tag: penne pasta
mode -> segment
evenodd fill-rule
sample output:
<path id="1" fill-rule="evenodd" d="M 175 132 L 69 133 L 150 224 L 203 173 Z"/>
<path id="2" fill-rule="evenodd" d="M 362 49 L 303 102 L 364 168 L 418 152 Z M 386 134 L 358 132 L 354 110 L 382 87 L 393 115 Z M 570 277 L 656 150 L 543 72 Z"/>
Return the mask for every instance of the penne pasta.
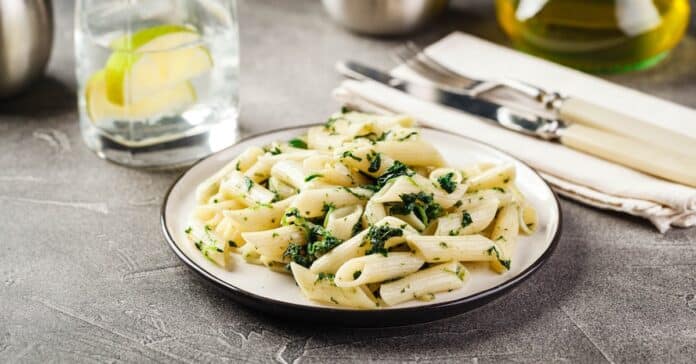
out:
<path id="1" fill-rule="evenodd" d="M 324 304 L 363 309 L 375 309 L 382 302 L 390 307 L 414 299 L 432 299 L 436 293 L 460 289 L 466 282 L 469 274 L 462 262 L 480 262 L 499 273 L 509 270 L 519 234 L 531 234 L 538 228 L 537 212 L 515 185 L 515 165 L 480 162 L 460 168 L 448 166 L 436 146 L 424 139 L 411 117 L 400 115 L 374 115 L 346 111 L 332 115 L 324 125 L 309 128 L 306 135 L 260 147 L 249 148 L 201 183 L 197 188 L 191 226 L 185 232 L 189 240 L 208 260 L 221 267 L 232 268 L 233 254 L 239 254 L 245 263 L 260 265 L 274 272 L 291 273 L 305 298 Z M 379 291 L 380 301 L 374 296 Z"/>
<path id="2" fill-rule="evenodd" d="M 330 276 L 316 274 L 305 268 L 295 263 L 291 263 L 290 267 L 296 282 L 305 296 L 309 299 L 330 304 L 366 309 L 378 307 L 377 301 L 371 292 L 366 287 L 362 286 L 343 288 L 336 286 L 332 281 Z"/>
<path id="3" fill-rule="evenodd" d="M 225 181 L 221 185 L 221 190 L 227 195 L 238 200 L 243 202 L 248 206 L 254 206 L 258 204 L 267 204 L 273 201 L 276 195 L 261 185 L 255 182 L 248 177 L 236 171 L 230 173 Z"/>
<path id="4" fill-rule="evenodd" d="M 488 227 L 495 217 L 499 206 L 500 202 L 496 197 L 483 201 L 472 209 L 455 212 L 442 217 L 438 218 L 436 231 L 434 235 L 468 235 L 478 233 L 482 231 Z"/>
<path id="5" fill-rule="evenodd" d="M 200 203 L 204 203 L 213 195 L 217 193 L 220 186 L 220 182 L 230 173 L 234 171 L 244 172 L 245 171 L 252 166 L 263 153 L 263 149 L 256 147 L 251 147 L 243 152 L 240 156 L 234 159 L 213 175 L 199 185 L 196 190 L 197 201 Z"/>
<path id="6" fill-rule="evenodd" d="M 338 187 L 336 188 L 323 188 L 319 189 L 302 191 L 296 197 L 291 206 L 298 209 L 301 214 L 306 217 L 318 217 L 324 215 L 324 205 L 331 205 L 337 208 L 347 206 L 359 204 L 364 204 L 368 201 L 374 192 L 361 188 Z"/>
<path id="7" fill-rule="evenodd" d="M 519 219 L 517 206 L 513 205 L 507 205 L 499 210 L 491 232 L 491 238 L 499 247 L 499 254 L 498 259 L 491 262 L 491 267 L 498 272 L 503 272 L 509 270 L 511 265 L 511 258 L 514 252 L 517 238 L 519 231 Z"/>
<path id="8" fill-rule="evenodd" d="M 259 231 L 255 232 L 246 232 L 240 233 L 246 244 L 254 246 L 255 250 L 258 254 L 274 261 L 287 261 L 284 255 L 287 248 L 290 243 L 301 244 L 306 244 L 307 235 L 303 228 L 293 225 L 289 225 L 270 230 Z"/>
<path id="9" fill-rule="evenodd" d="M 501 247 L 495 242 L 481 235 L 451 236 L 433 236 L 411 235 L 406 238 L 410 246 L 428 263 L 438 263 L 450 261 L 470 262 L 483 261 L 496 261 L 500 260 Z M 503 265 L 508 264 L 503 261 Z"/>
<path id="10" fill-rule="evenodd" d="M 348 206 L 336 209 L 327 214 L 326 221 L 326 229 L 332 233 L 337 238 L 344 240 L 351 238 L 353 236 L 356 229 L 356 224 L 358 227 L 358 232 L 362 230 L 361 218 L 363 211 L 363 207 L 360 205 L 354 205 L 352 206 Z"/>
<path id="11" fill-rule="evenodd" d="M 419 271 L 392 282 L 381 284 L 379 292 L 382 299 L 387 305 L 391 306 L 414 299 L 419 299 L 425 296 L 461 288 L 469 274 L 465 267 L 457 262 L 451 262 L 449 263 L 439 264 Z"/>
<path id="12" fill-rule="evenodd" d="M 504 188 L 509 183 L 515 179 L 515 170 L 513 164 L 504 164 L 504 165 L 493 167 L 473 177 L 468 180 L 470 192 L 493 188 Z"/>
<path id="13" fill-rule="evenodd" d="M 390 253 L 386 256 L 379 254 L 374 254 L 353 258 L 342 264 L 336 273 L 335 278 L 335 284 L 340 287 L 353 287 L 366 284 L 386 281 L 392 279 L 405 276 L 414 272 L 420 269 L 424 262 L 422 259 L 411 253 Z"/>

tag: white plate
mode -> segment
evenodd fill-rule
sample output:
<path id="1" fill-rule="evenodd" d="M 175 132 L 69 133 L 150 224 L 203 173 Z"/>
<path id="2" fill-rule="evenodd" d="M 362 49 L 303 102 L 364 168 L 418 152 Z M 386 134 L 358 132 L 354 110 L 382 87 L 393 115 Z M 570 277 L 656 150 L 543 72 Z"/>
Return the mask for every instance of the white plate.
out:
<path id="1" fill-rule="evenodd" d="M 198 184 L 214 173 L 248 147 L 265 145 L 274 141 L 288 140 L 305 132 L 306 126 L 270 132 L 245 139 L 233 146 L 200 161 L 183 174 L 173 185 L 164 199 L 162 210 L 162 226 L 165 237 L 174 252 L 189 266 L 215 284 L 222 287 L 238 301 L 264 311 L 282 315 L 294 315 L 301 312 L 310 311 L 317 320 L 338 322 L 351 325 L 363 325 L 367 326 L 405 324 L 432 320 L 463 312 L 479 306 L 502 294 L 527 277 L 541 265 L 550 255 L 559 238 L 561 214 L 557 199 L 548 185 L 527 165 L 508 155 L 491 147 L 467 138 L 432 129 L 422 128 L 422 136 L 437 147 L 450 165 L 458 166 L 485 161 L 497 163 L 510 162 L 515 164 L 517 171 L 516 185 L 537 211 L 539 222 L 537 230 L 532 236 L 520 236 L 512 262 L 511 270 L 503 274 L 494 273 L 487 265 L 466 264 L 472 273 L 463 288 L 447 293 L 439 293 L 434 300 L 427 302 L 415 300 L 391 307 L 372 310 L 356 310 L 327 305 L 308 300 L 301 293 L 291 276 L 271 271 L 264 267 L 245 263 L 238 255 L 233 255 L 233 268 L 228 271 L 217 266 L 205 258 L 186 237 L 184 233 L 195 205 L 195 190 Z"/>

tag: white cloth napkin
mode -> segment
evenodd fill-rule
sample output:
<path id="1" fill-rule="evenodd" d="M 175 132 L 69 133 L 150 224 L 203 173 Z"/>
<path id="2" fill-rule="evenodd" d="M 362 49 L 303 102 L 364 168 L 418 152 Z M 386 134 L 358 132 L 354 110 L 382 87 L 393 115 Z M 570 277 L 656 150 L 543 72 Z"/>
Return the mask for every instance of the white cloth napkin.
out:
<path id="1" fill-rule="evenodd" d="M 421 124 L 463 135 L 495 146 L 523 160 L 538 170 L 541 174 L 559 194 L 596 207 L 618 211 L 648 219 L 662 232 L 666 232 L 671 226 L 688 227 L 696 225 L 696 189 L 656 178 L 565 147 L 561 145 L 526 136 L 492 125 L 469 114 L 421 100 L 375 82 L 346 80 L 335 90 L 334 95 L 339 101 L 366 111 L 388 113 L 402 113 L 414 116 Z M 470 76 L 483 79 L 506 77 L 524 81 L 551 90 L 558 90 L 691 136 L 696 137 L 696 111 L 685 107 L 638 92 L 562 66 L 520 53 L 462 33 L 454 33 L 427 48 L 428 55 L 453 69 Z M 401 77 L 419 81 L 419 77 L 402 65 L 391 72 Z"/>

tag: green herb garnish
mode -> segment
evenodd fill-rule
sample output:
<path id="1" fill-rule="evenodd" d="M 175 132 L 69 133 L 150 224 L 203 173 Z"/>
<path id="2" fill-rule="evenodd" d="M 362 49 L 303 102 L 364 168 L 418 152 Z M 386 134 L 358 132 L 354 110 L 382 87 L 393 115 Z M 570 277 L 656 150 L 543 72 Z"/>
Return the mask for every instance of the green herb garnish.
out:
<path id="1" fill-rule="evenodd" d="M 381 165 L 381 155 L 382 154 L 371 151 L 368 155 L 367 153 L 367 158 L 370 163 L 368 168 L 368 172 L 372 173 L 376 173 L 380 169 Z"/>
<path id="2" fill-rule="evenodd" d="M 333 281 L 335 277 L 335 275 L 331 273 L 329 273 L 320 272 L 317 276 L 316 282 L 323 280 Z"/>
<path id="3" fill-rule="evenodd" d="M 418 192 L 420 193 L 404 194 L 400 195 L 402 202 L 390 206 L 390 213 L 401 215 L 407 215 L 414 212 L 419 219 L 426 225 L 433 219 L 440 217 L 443 213 L 442 207 L 437 203 L 433 201 L 433 194 L 428 195 L 424 192 Z"/>
<path id="4" fill-rule="evenodd" d="M 466 211 L 464 211 L 463 214 L 461 224 L 462 227 L 466 227 L 473 223 L 473 220 L 470 214 Z"/>
<path id="5" fill-rule="evenodd" d="M 453 172 L 448 172 L 448 173 L 441 176 L 437 178 L 437 180 L 439 184 L 442 189 L 449 193 L 452 193 L 456 188 L 457 183 L 451 179 L 455 176 Z"/>
<path id="6" fill-rule="evenodd" d="M 391 238 L 396 237 L 403 236 L 403 230 L 398 228 L 393 228 L 386 225 L 380 226 L 372 226 L 370 227 L 366 236 L 366 240 L 371 244 L 370 248 L 366 251 L 366 255 L 378 253 L 387 256 L 387 250 L 385 247 L 385 242 Z"/>
<path id="7" fill-rule="evenodd" d="M 254 184 L 253 180 L 251 180 L 248 176 L 244 176 L 243 179 L 248 192 L 251 190 Z"/>
<path id="8" fill-rule="evenodd" d="M 387 169 L 376 181 L 376 186 L 379 186 L 378 190 L 382 188 L 390 180 L 396 178 L 400 176 L 411 176 L 415 174 L 415 172 L 401 162 L 397 160 L 394 164 Z"/>
<path id="9" fill-rule="evenodd" d="M 356 156 L 350 151 L 348 150 L 344 152 L 343 151 L 342 158 L 349 158 L 353 159 L 357 161 L 362 161 L 362 158 Z"/>
<path id="10" fill-rule="evenodd" d="M 299 211 L 295 208 L 291 208 L 285 212 L 282 223 L 284 225 L 294 225 L 299 226 L 305 229 L 307 236 L 307 244 L 305 245 L 290 243 L 282 256 L 287 257 L 294 262 L 303 266 L 308 267 L 317 259 L 343 242 L 335 237 L 327 230 L 323 227 L 315 224 L 300 216 Z"/>
<path id="11" fill-rule="evenodd" d="M 308 182 L 314 179 L 321 177 L 324 175 L 316 173 L 318 174 L 311 174 L 305 178 L 305 182 Z"/>
<path id="12" fill-rule="evenodd" d="M 294 138 L 290 140 L 289 139 L 288 144 L 291 146 L 295 148 L 302 149 L 307 149 L 308 147 L 306 142 L 301 139 L 297 138 Z"/>
<path id="13" fill-rule="evenodd" d="M 419 133 L 415 131 L 414 131 L 412 132 L 411 132 L 405 136 L 398 139 L 398 141 L 404 141 L 410 138 L 411 136 L 416 135 Z"/>

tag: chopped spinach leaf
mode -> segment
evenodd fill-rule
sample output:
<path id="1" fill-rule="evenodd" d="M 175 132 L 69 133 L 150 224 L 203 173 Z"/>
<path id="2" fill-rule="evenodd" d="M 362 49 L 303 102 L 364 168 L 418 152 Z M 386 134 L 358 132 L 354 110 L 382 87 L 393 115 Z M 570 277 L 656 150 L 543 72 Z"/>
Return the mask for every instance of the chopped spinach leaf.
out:
<path id="1" fill-rule="evenodd" d="M 440 217 L 443 213 L 442 207 L 437 203 L 433 201 L 433 194 L 428 195 L 424 192 L 417 193 L 405 194 L 400 195 L 402 202 L 390 206 L 390 213 L 401 215 L 407 215 L 414 212 L 419 219 L 426 225 L 433 219 Z"/>
<path id="2" fill-rule="evenodd" d="M 454 172 L 448 172 L 448 173 L 441 176 L 437 178 L 437 180 L 439 184 L 442 189 L 449 193 L 452 193 L 456 188 L 457 182 L 453 181 L 452 179 L 454 176 Z"/>
<path id="3" fill-rule="evenodd" d="M 307 149 L 308 147 L 306 142 L 301 139 L 297 138 L 294 138 L 290 140 L 289 139 L 288 144 L 291 146 L 295 148 L 302 149 Z"/>
<path id="4" fill-rule="evenodd" d="M 368 168 L 368 172 L 373 173 L 378 172 L 381 166 L 381 154 L 373 151 L 371 151 L 368 155 L 367 153 L 367 158 L 370 163 Z"/>
<path id="5" fill-rule="evenodd" d="M 462 217 L 461 225 L 462 227 L 466 227 L 473 223 L 473 220 L 470 214 L 466 211 L 464 211 Z"/>
<path id="6" fill-rule="evenodd" d="M 387 256 L 387 250 L 384 245 L 386 241 L 393 237 L 403 236 L 403 230 L 398 228 L 393 228 L 386 225 L 380 226 L 372 226 L 370 227 L 366 236 L 366 240 L 371 244 L 369 249 L 366 251 L 366 255 L 378 253 Z"/>
<path id="7" fill-rule="evenodd" d="M 382 188 L 389 180 L 396 178 L 400 176 L 411 176 L 415 174 L 415 172 L 401 162 L 397 160 L 394 164 L 387 169 L 378 179 L 377 177 L 376 185 L 379 187 L 378 190 Z"/>
<path id="8" fill-rule="evenodd" d="M 335 275 L 331 273 L 329 273 L 320 272 L 317 276 L 316 282 L 323 280 L 333 281 L 335 277 Z"/>

